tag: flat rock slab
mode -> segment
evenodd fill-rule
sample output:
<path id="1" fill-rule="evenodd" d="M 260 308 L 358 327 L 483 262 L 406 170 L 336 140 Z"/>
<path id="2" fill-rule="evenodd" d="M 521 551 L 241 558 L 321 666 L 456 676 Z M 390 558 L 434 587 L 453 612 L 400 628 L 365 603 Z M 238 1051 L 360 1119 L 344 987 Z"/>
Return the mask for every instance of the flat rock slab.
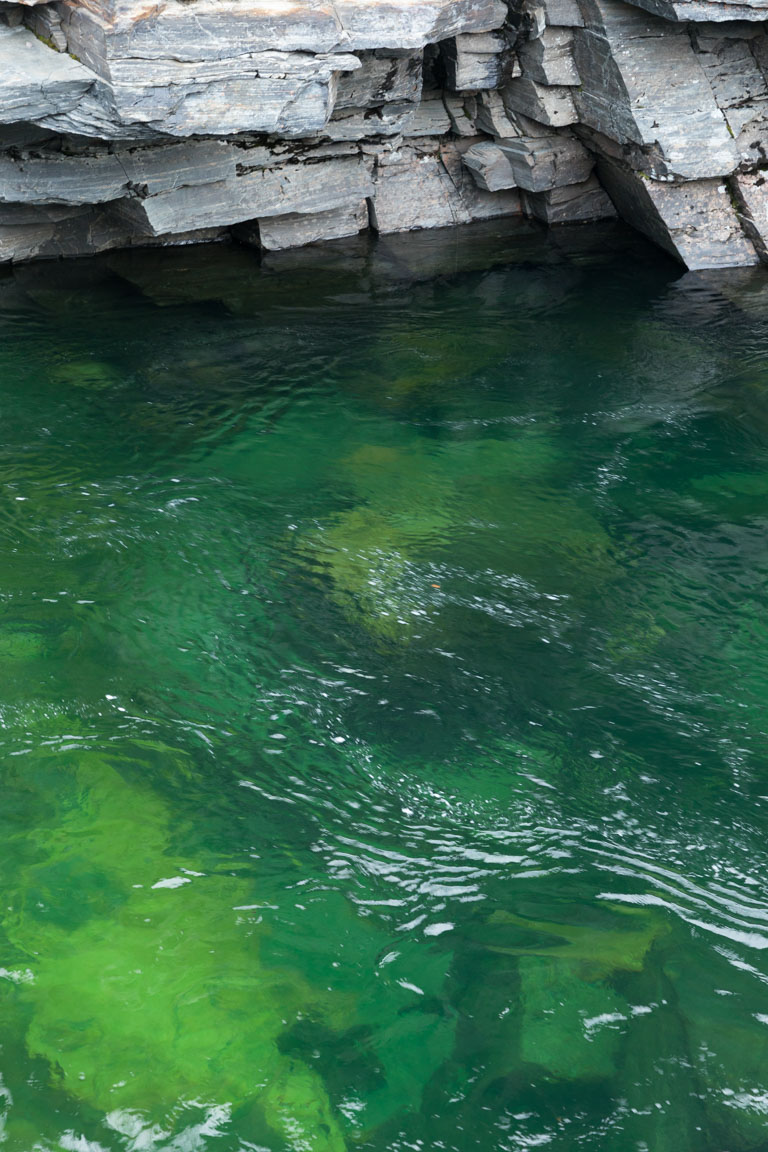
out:
<path id="1" fill-rule="evenodd" d="M 738 172 L 733 179 L 733 189 L 741 211 L 743 226 L 763 260 L 768 259 L 768 183 L 765 172 L 758 171 L 750 174 Z"/>
<path id="2" fill-rule="evenodd" d="M 130 0 L 65 0 L 63 7 L 72 49 L 91 67 L 107 78 L 113 60 L 165 59 L 168 63 L 231 59 L 249 53 L 272 51 L 326 53 L 334 50 L 383 49 L 417 49 L 465 32 L 486 32 L 501 27 L 508 11 L 502 0 L 339 0 L 335 3 L 297 3 L 290 0 L 170 0 L 154 7 L 143 7 Z"/>
<path id="3" fill-rule="evenodd" d="M 711 179 L 677 184 L 663 183 L 643 178 L 611 161 L 601 160 L 597 167 L 602 181 L 623 218 L 691 269 L 738 267 L 753 265 L 759 261 L 753 243 L 745 236 L 723 180 Z"/>
<path id="4" fill-rule="evenodd" d="M 592 222 L 616 217 L 616 210 L 611 200 L 597 178 L 593 175 L 583 182 L 554 188 L 548 191 L 533 193 L 527 192 L 523 193 L 525 206 L 531 215 L 549 225 Z"/>
<path id="5" fill-rule="evenodd" d="M 236 229 L 234 234 L 238 240 L 258 247 L 266 251 L 278 251 L 299 247 L 318 242 L 354 236 L 368 227 L 369 221 L 367 202 L 363 200 L 358 204 L 313 214 L 292 214 L 264 219 Z"/>
<path id="6" fill-rule="evenodd" d="M 463 165 L 460 150 L 454 145 L 439 146 L 435 143 L 432 149 L 404 148 L 394 155 L 382 157 L 374 175 L 374 193 L 371 202 L 371 224 L 381 234 L 450 226 L 501 216 L 516 215 L 521 211 L 519 194 L 513 189 L 492 194 L 478 187 Z"/>
<path id="7" fill-rule="evenodd" d="M 58 53 L 44 44 L 31 31 L 21 27 L 11 28 L 0 25 L 0 124 L 37 121 L 60 110 L 75 106 L 92 87 L 96 79 L 92 73 L 69 56 Z"/>
<path id="8" fill-rule="evenodd" d="M 520 113 L 547 127 L 567 126 L 577 122 L 579 118 L 576 111 L 571 86 L 546 86 L 538 83 L 526 74 L 511 81 L 505 88 L 503 94 L 505 104 L 511 111 Z"/>
<path id="9" fill-rule="evenodd" d="M 634 4 L 647 11 L 668 20 L 687 22 L 724 22 L 737 20 L 762 21 L 768 19 L 768 4 L 761 0 L 751 5 L 747 0 L 691 0 L 629 0 Z"/>
<path id="10" fill-rule="evenodd" d="M 250 170 L 232 179 L 193 188 L 187 187 L 140 199 L 128 199 L 120 202 L 123 215 L 148 236 L 232 225 L 250 220 L 297 214 L 311 214 L 356 205 L 373 193 L 372 175 L 373 161 L 365 157 L 342 157 Z"/>
<path id="11" fill-rule="evenodd" d="M 547 26 L 543 30 L 540 36 L 530 39 L 519 47 L 518 54 L 524 74 L 539 84 L 565 86 L 580 85 L 580 78 L 574 62 L 572 47 L 573 41 L 572 30 L 565 28 Z"/>
<path id="12" fill-rule="evenodd" d="M 580 121 L 620 143 L 635 143 L 647 151 L 646 170 L 656 178 L 698 179 L 728 174 L 737 166 L 740 157 L 686 29 L 662 21 L 618 0 L 581 0 L 586 26 L 574 32 L 574 57 L 583 85 L 573 95 Z"/>
<path id="13" fill-rule="evenodd" d="M 120 199 L 132 193 L 144 196 L 170 191 L 177 188 L 209 183 L 235 177 L 238 149 L 228 143 L 213 141 L 190 141 L 153 148 L 119 149 L 111 152 L 105 148 L 72 154 L 40 149 L 28 154 L 16 150 L 11 154 L 0 154 L 0 203 L 72 205 L 90 205 Z"/>
<path id="14" fill-rule="evenodd" d="M 463 163 L 471 172 L 479 188 L 492 192 L 516 187 L 515 175 L 507 157 L 502 149 L 495 143 L 484 141 L 471 146 L 463 155 Z"/>
<path id="15" fill-rule="evenodd" d="M 548 191 L 555 188 L 580 183 L 588 179 L 594 167 L 594 158 L 578 140 L 566 135 L 552 135 L 548 137 L 520 137 L 499 142 L 500 147 L 507 159 L 518 187 L 534 193 Z"/>

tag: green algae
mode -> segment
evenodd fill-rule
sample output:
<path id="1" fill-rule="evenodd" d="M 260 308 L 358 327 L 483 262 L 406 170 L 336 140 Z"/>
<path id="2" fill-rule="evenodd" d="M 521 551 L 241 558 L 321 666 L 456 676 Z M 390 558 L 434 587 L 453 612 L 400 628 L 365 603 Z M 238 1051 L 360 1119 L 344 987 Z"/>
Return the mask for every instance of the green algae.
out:
<path id="1" fill-rule="evenodd" d="M 504 563 L 516 574 L 546 588 L 573 590 L 575 575 L 580 588 L 590 583 L 593 591 L 620 576 L 615 549 L 600 522 L 576 500 L 555 491 L 552 485 L 563 478 L 564 465 L 555 430 L 539 426 L 521 429 L 513 438 L 447 442 L 437 450 L 419 438 L 408 444 L 362 444 L 336 464 L 357 502 L 328 521 L 299 534 L 296 554 L 329 578 L 335 602 L 373 634 L 390 640 L 405 640 L 424 623 L 422 617 L 435 618 L 430 589 L 438 587 L 424 568 L 427 557 L 448 549 L 460 555 L 463 547 L 471 550 L 477 524 L 490 521 L 504 526 Z"/>
<path id="2" fill-rule="evenodd" d="M 616 928 L 599 925 L 570 924 L 557 921 L 534 921 L 504 910 L 495 911 L 488 922 L 492 926 L 509 926 L 544 937 L 541 942 L 509 948 L 496 945 L 487 945 L 493 951 L 500 951 L 515 955 L 533 955 L 562 958 L 579 965 L 598 978 L 620 971 L 637 972 L 642 970 L 647 955 L 654 942 L 668 929 L 659 914 L 619 907 L 615 910 L 627 921 L 626 927 Z M 553 943 L 553 938 L 563 940 L 563 944 Z"/>
<path id="3" fill-rule="evenodd" d="M 616 1025 L 626 1020 L 627 1003 L 610 988 L 599 982 L 586 981 L 571 964 L 541 956 L 525 956 L 519 963 L 521 1009 L 520 1032 L 520 1058 L 523 1063 L 535 1066 L 546 1076 L 561 1080 L 608 1080 L 614 1076 L 621 1037 Z"/>
<path id="4" fill-rule="evenodd" d="M 48 1062 L 56 1085 L 100 1110 L 136 1112 L 148 1123 L 166 1126 L 181 1102 L 196 1099 L 240 1108 L 254 1101 L 267 1126 L 293 1148 L 318 1152 L 342 1152 L 345 1142 L 319 1076 L 301 1062 L 283 1055 L 277 1044 L 287 1022 L 301 1011 L 321 1010 L 323 1000 L 294 973 L 266 970 L 260 962 L 258 934 L 237 908 L 253 906 L 252 887 L 235 876 L 203 874 L 180 863 L 174 852 L 167 806 L 146 788 L 128 783 L 116 767 L 97 755 L 81 754 L 70 762 L 62 810 L 54 830 L 43 826 L 36 835 L 38 860 L 28 868 L 19 900 L 1 919 L 10 943 L 29 960 L 31 976 L 17 990 L 32 1012 L 26 1038 L 29 1053 Z M 82 907 L 82 922 L 75 927 L 56 922 L 64 891 Z"/>
<path id="5" fill-rule="evenodd" d="M 317 274 L 307 253 L 260 265 L 249 253 L 132 253 L 69 270 L 27 268 L 24 291 L 0 292 L 5 411 L 0 528 L 1 787 L 0 822 L 0 1111 L 10 1152 L 315 1152 L 522 1148 L 762 1152 L 765 1141 L 765 575 L 765 409 L 758 389 L 765 334 L 743 316 L 701 323 L 710 298 L 635 259 L 621 273 L 580 234 L 541 253 L 533 236 L 510 269 L 461 279 L 451 248 L 432 262 L 442 281 L 413 287 L 401 271 L 419 264 L 418 239 L 383 241 L 354 278 L 338 254 Z M 110 267 L 145 292 L 126 294 Z"/>

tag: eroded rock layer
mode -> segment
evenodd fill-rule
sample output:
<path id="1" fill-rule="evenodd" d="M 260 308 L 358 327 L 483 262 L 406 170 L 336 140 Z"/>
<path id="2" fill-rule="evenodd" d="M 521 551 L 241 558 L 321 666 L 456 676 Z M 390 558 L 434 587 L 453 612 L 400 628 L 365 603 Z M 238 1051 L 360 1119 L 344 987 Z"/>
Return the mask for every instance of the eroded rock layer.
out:
<path id="1" fill-rule="evenodd" d="M 768 37 L 764 21 L 768 8 L 741 0 L 510 0 L 374 0 L 159 0 L 75 0 L 0 2 L 0 262 L 92 253 L 118 247 L 230 238 L 271 251 L 347 236 L 368 228 L 389 234 L 524 213 L 549 225 L 621 216 L 691 268 L 750 265 L 768 253 Z"/>

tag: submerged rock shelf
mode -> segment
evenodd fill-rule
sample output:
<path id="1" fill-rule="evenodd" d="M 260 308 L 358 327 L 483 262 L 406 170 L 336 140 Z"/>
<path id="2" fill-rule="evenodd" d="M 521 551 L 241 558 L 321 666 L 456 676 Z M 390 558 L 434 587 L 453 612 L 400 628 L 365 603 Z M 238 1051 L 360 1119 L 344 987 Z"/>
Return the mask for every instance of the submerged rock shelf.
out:
<path id="1" fill-rule="evenodd" d="M 129 0 L 4 3 L 0 0 L 0 262 L 82 255 L 118 248 L 234 238 L 269 252 L 349 236 L 369 228 L 385 235 L 524 214 L 551 225 L 621 216 L 692 269 L 743 266 L 768 258 L 768 37 L 760 4 L 714 0 L 514 0 L 510 7 L 498 0 L 341 0 L 335 4 L 278 0 L 171 0 L 148 6 Z"/>

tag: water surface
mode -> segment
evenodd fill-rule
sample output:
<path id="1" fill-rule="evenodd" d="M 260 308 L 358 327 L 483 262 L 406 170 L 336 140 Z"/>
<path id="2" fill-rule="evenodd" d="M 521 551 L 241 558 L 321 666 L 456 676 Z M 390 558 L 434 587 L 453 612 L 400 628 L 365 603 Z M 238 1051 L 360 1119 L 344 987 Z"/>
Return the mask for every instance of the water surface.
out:
<path id="1" fill-rule="evenodd" d="M 0 281 L 0 1016 L 0 1116 L 8 1152 L 401 1152 L 412 1151 L 765 1152 L 768 1139 L 768 279 L 763 272 L 688 275 L 615 227 L 541 232 L 525 224 L 348 244 L 266 258 L 233 248 L 119 254 L 93 262 L 29 266 Z"/>

